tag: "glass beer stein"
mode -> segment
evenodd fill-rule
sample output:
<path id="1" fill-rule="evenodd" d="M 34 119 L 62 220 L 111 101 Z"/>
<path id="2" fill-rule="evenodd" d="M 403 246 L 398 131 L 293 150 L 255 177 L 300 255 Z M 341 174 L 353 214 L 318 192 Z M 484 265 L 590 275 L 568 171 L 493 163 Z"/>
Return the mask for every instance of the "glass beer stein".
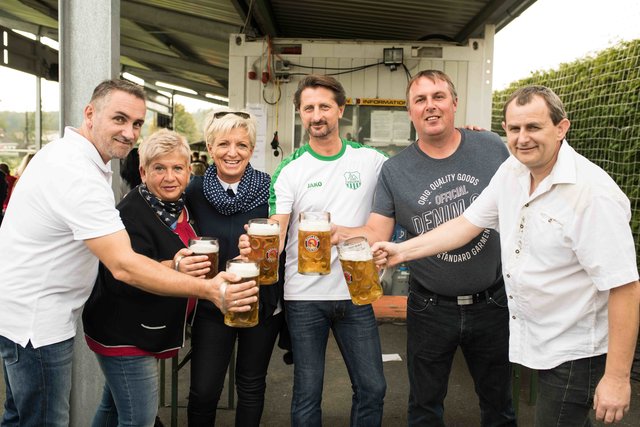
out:
<path id="1" fill-rule="evenodd" d="M 383 293 L 380 283 L 377 269 L 373 260 L 372 252 L 367 240 L 364 236 L 358 236 L 346 240 L 338 244 L 338 253 L 343 272 L 351 297 L 353 303 L 357 305 L 364 305 L 369 304 L 379 299 Z"/>
<path id="2" fill-rule="evenodd" d="M 218 258 L 219 248 L 218 239 L 213 237 L 197 237 L 189 240 L 189 249 L 193 251 L 193 255 L 206 255 L 211 263 L 209 272 L 205 275 L 206 279 L 210 279 L 216 276 L 218 272 Z"/>
<path id="3" fill-rule="evenodd" d="M 258 218 L 249 220 L 247 233 L 250 240 L 251 252 L 248 256 L 249 259 L 260 263 L 260 286 L 275 284 L 278 280 L 279 253 L 280 237 L 280 228 L 277 220 L 262 218 Z"/>
<path id="4" fill-rule="evenodd" d="M 330 273 L 331 269 L 331 255 L 330 212 L 301 212 L 299 217 L 298 234 L 298 273 L 305 275 L 326 275 Z"/>
<path id="5" fill-rule="evenodd" d="M 255 294 L 258 299 L 256 302 L 251 304 L 251 310 L 246 312 L 227 312 L 224 317 L 224 324 L 231 327 L 238 327 L 243 328 L 257 326 L 259 318 L 259 293 Z M 259 279 L 260 271 L 259 264 L 254 261 L 247 261 L 240 259 L 227 260 L 226 267 L 226 271 L 236 274 L 242 277 L 238 283 L 241 283 L 253 280 L 256 281 L 256 286 L 259 286 Z"/>

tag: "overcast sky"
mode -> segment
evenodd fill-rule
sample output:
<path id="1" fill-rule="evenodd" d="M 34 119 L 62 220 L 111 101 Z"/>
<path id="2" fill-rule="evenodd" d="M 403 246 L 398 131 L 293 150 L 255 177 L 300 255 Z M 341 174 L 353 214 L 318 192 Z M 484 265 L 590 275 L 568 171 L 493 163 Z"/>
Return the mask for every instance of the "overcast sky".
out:
<path id="1" fill-rule="evenodd" d="M 615 44 L 622 40 L 632 40 L 640 38 L 640 0 L 538 0 L 521 15 L 495 35 L 494 50 L 494 74 L 493 85 L 494 89 L 504 89 L 510 82 L 529 76 L 533 71 L 553 69 L 560 63 L 567 63 Z"/>
<path id="2" fill-rule="evenodd" d="M 631 40 L 640 38 L 640 0 L 539 0 L 495 36 L 494 67 L 493 83 L 494 89 L 503 89 L 511 82 L 528 76 L 532 71 L 554 69 L 558 64 L 569 62 L 617 43 L 621 40 Z M 0 111 L 7 110 L 18 111 L 33 110 L 35 105 L 35 77 L 12 70 L 5 67 L 0 67 Z M 43 81 L 43 110 L 54 111 L 58 109 L 57 83 Z M 208 104 L 186 98 L 180 98 L 175 100 L 184 104 L 189 111 L 205 108 Z"/>

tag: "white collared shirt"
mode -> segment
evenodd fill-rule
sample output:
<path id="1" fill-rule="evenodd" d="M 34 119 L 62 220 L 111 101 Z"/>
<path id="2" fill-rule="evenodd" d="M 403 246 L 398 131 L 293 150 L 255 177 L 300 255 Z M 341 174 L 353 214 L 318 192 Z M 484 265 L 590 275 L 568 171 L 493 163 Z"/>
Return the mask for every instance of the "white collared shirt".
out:
<path id="1" fill-rule="evenodd" d="M 105 164 L 95 146 L 71 128 L 67 127 L 62 138 L 48 144 L 34 156 L 15 187 L 0 232 L 3 251 L 0 261 L 0 334 L 24 347 L 30 341 L 35 348 L 63 341 L 74 336 L 77 319 L 83 306 L 90 294 L 98 272 L 98 260 L 83 241 L 103 236 L 125 229 L 115 206 L 114 195 L 110 185 L 112 172 L 109 164 Z"/>
<path id="2" fill-rule="evenodd" d="M 217 177 L 217 178 L 225 192 L 229 190 L 230 189 L 235 193 L 233 194 L 237 194 L 238 187 L 239 185 L 239 181 L 235 183 L 231 183 L 231 184 L 224 181 L 218 176 Z"/>
<path id="3" fill-rule="evenodd" d="M 608 342 L 608 290 L 638 279 L 634 242 L 629 225 L 631 216 L 629 200 L 605 171 L 574 151 L 564 140 L 556 164 L 550 173 L 530 196 L 530 171 L 512 156 L 498 170 L 487 188 L 463 214 L 475 226 L 499 229 L 501 239 L 503 269 L 510 314 L 510 360 L 535 369 L 550 369 L 564 362 L 606 353 Z"/>

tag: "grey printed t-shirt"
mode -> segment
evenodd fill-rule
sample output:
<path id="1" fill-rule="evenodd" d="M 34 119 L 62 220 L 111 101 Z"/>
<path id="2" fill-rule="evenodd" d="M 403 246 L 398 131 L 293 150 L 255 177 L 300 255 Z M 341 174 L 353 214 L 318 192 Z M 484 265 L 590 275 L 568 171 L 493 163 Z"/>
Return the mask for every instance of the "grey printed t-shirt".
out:
<path id="1" fill-rule="evenodd" d="M 444 159 L 435 159 L 428 156 L 414 143 L 390 159 L 383 165 L 377 185 L 372 212 L 395 219 L 396 223 L 404 227 L 411 238 L 433 229 L 442 223 L 458 216 L 473 202 L 487 185 L 500 165 L 509 155 L 506 146 L 495 133 L 471 131 L 459 128 L 462 136 L 461 143 L 455 153 Z M 495 230 L 486 229 L 464 247 L 438 255 L 409 262 L 412 286 L 421 286 L 427 290 L 438 294 L 452 296 L 471 294 L 485 290 L 500 278 L 501 272 L 499 237 Z"/>

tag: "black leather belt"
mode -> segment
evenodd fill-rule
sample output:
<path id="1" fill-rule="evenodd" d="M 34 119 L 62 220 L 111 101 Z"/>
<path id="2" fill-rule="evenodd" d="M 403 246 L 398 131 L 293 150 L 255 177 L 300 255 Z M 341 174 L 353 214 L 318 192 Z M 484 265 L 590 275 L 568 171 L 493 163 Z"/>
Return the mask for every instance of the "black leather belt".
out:
<path id="1" fill-rule="evenodd" d="M 490 299 L 494 292 L 505 286 L 502 278 L 485 290 L 474 294 L 454 296 L 449 296 L 437 294 L 429 291 L 416 283 L 412 283 L 411 291 L 424 298 L 429 300 L 434 304 L 442 304 L 462 306 L 466 305 L 470 305 L 482 302 L 486 302 Z"/>

